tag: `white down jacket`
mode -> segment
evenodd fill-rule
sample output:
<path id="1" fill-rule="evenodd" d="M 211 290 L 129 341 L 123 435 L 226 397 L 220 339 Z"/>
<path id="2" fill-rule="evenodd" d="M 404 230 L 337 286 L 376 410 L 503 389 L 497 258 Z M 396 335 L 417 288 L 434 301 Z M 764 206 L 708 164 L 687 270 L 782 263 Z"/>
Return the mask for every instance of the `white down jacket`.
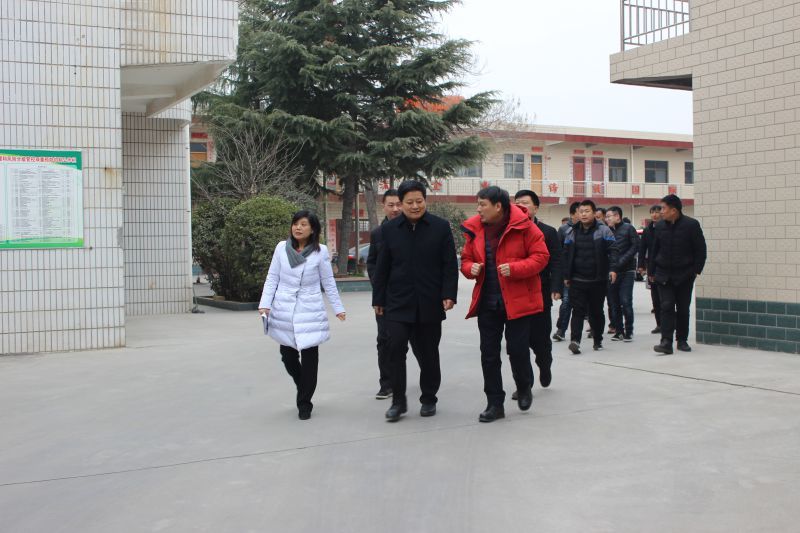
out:
<path id="1" fill-rule="evenodd" d="M 320 244 L 320 250 L 309 255 L 303 263 L 291 269 L 286 251 L 287 241 L 281 241 L 275 249 L 258 307 L 270 309 L 268 322 L 269 328 L 268 335 L 281 344 L 300 350 L 322 344 L 330 338 L 329 326 L 321 290 L 323 286 L 329 303 L 336 314 L 345 312 L 339 296 L 334 278 L 327 247 Z"/>

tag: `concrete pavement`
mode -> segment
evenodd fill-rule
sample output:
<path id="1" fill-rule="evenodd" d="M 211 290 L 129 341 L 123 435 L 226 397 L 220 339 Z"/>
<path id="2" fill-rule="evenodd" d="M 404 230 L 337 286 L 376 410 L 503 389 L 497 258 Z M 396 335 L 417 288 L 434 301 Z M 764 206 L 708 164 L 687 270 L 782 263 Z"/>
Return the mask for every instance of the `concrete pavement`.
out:
<path id="1" fill-rule="evenodd" d="M 606 351 L 571 355 L 565 343 L 555 343 L 554 383 L 546 391 L 536 386 L 533 411 L 521 413 L 509 399 L 506 420 L 480 425 L 476 418 L 484 405 L 475 320 L 464 321 L 471 284 L 462 280 L 460 302 L 445 323 L 442 344 L 443 379 L 437 416 L 423 419 L 418 414 L 415 361 L 409 360 L 409 413 L 397 425 L 384 422 L 383 414 L 389 403 L 373 399 L 378 387 L 374 343 L 375 327 L 367 293 L 344 293 L 348 322 L 332 322 L 333 339 L 320 349 L 320 379 L 311 421 L 297 420 L 290 377 L 285 375 L 275 343 L 261 334 L 257 315 L 205 309 L 205 314 L 130 318 L 127 349 L 0 358 L 0 532 L 337 532 L 652 531 L 797 531 L 800 513 L 800 357 L 697 344 L 693 353 L 655 357 L 648 294 L 636 284 L 637 330 L 633 344 L 605 341 Z M 506 384 L 512 383 L 506 359 Z"/>

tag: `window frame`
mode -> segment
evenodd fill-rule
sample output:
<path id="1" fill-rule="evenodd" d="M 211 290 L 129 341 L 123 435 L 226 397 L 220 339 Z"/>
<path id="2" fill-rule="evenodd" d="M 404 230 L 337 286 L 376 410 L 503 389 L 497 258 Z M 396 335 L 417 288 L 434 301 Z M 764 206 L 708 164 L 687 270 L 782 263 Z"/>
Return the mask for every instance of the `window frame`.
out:
<path id="1" fill-rule="evenodd" d="M 504 153 L 504 179 L 525 179 L 525 169 L 526 159 L 525 154 L 519 153 Z M 508 161 L 510 157 L 512 161 Z M 508 171 L 510 167 L 511 172 Z M 517 175 L 519 170 L 519 175 Z"/>
<path id="2" fill-rule="evenodd" d="M 684 184 L 694 184 L 694 172 L 693 161 L 684 161 Z"/>
<path id="3" fill-rule="evenodd" d="M 626 159 L 613 158 L 609 158 L 608 161 L 609 180 L 608 178 L 609 183 L 628 183 L 628 171 L 629 161 Z M 622 169 L 623 173 L 623 179 L 615 179 L 614 171 Z M 615 166 L 614 163 L 616 162 L 621 162 L 625 164 L 622 166 Z"/>
<path id="4" fill-rule="evenodd" d="M 644 160 L 645 170 L 645 183 L 653 183 L 664 184 L 669 183 L 669 161 L 663 160 Z M 662 170 L 664 174 L 663 181 L 659 181 L 657 173 Z M 657 168 L 664 164 L 663 168 Z"/>

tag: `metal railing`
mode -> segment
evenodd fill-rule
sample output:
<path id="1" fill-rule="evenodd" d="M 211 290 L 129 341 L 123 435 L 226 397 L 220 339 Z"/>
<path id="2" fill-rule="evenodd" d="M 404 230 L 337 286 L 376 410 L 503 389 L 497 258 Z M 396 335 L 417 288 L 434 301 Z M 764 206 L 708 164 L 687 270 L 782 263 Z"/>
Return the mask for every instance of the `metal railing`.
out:
<path id="1" fill-rule="evenodd" d="M 429 195 L 438 196 L 473 196 L 481 189 L 491 185 L 496 185 L 506 190 L 511 194 L 523 189 L 531 189 L 543 198 L 574 198 L 613 199 L 630 198 L 646 200 L 659 199 L 669 194 L 675 194 L 684 199 L 694 199 L 694 188 L 693 184 L 674 183 L 623 182 L 593 181 L 578 181 L 559 179 L 544 179 L 540 181 L 527 179 L 500 179 L 451 177 L 447 179 L 432 179 Z M 388 182 L 378 182 L 378 192 L 382 193 L 389 188 Z"/>
<path id="2" fill-rule="evenodd" d="M 690 28 L 690 0 L 621 0 L 620 25 L 621 52 L 635 47 L 650 44 L 689 33 Z"/>

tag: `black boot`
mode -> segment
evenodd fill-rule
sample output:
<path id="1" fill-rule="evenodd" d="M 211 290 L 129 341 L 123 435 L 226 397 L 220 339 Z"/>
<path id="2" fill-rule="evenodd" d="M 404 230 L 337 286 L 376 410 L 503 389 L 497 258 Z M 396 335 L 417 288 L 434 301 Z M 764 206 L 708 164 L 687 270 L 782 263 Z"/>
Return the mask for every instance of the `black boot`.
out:
<path id="1" fill-rule="evenodd" d="M 479 422 L 491 422 L 505 417 L 504 410 L 503 406 L 489 405 L 479 416 Z"/>
<path id="2" fill-rule="evenodd" d="M 518 399 L 517 399 L 520 410 L 525 411 L 529 410 L 531 406 L 533 401 L 533 397 L 531 387 L 527 387 L 527 388 L 518 392 Z"/>
<path id="3" fill-rule="evenodd" d="M 677 344 L 677 349 L 684 352 L 691 352 L 692 350 L 690 346 L 687 342 L 688 341 L 678 341 Z"/>
<path id="4" fill-rule="evenodd" d="M 666 339 L 662 339 L 660 344 L 654 346 L 654 351 L 662 355 L 668 355 L 673 353 L 673 349 L 671 341 Z"/>

